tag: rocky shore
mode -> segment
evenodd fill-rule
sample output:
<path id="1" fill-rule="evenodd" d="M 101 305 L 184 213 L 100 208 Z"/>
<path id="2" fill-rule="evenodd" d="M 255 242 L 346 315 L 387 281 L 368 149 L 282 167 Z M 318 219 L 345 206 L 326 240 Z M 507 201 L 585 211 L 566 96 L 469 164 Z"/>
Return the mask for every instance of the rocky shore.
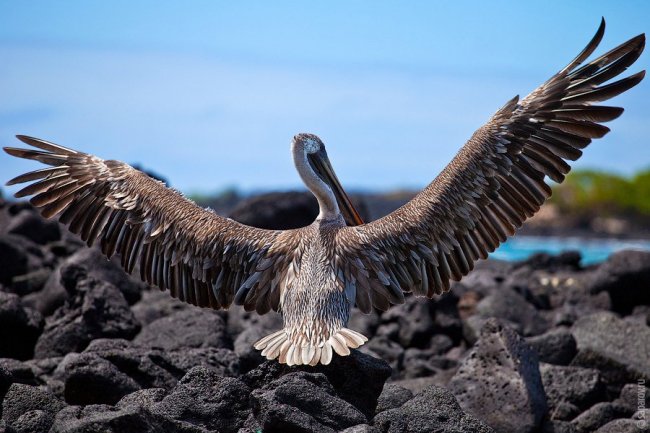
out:
<path id="1" fill-rule="evenodd" d="M 0 203 L 0 433 L 77 432 L 384 432 L 578 432 L 650 432 L 650 253 L 624 251 L 597 266 L 583 268 L 578 253 L 568 252 L 558 256 L 539 255 L 518 264 L 486 260 L 448 293 L 433 300 L 407 298 L 406 304 L 368 315 L 355 313 L 349 327 L 371 338 L 368 343 L 348 357 L 336 357 L 327 367 L 288 367 L 262 359 L 251 343 L 282 326 L 278 315 L 255 316 L 238 308 L 217 312 L 184 304 L 124 274 L 117 265 L 81 243 L 56 222 L 43 220 L 27 203 Z M 258 213 L 238 209 L 241 219 Z"/>

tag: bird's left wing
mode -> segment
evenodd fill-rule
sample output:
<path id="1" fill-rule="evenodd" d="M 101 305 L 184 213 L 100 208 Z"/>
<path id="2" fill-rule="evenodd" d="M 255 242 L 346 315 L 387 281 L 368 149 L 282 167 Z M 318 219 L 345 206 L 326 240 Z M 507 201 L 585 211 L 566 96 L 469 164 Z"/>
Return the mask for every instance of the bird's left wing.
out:
<path id="1" fill-rule="evenodd" d="M 604 30 L 604 20 L 592 41 L 569 65 L 522 100 L 512 99 L 476 132 L 439 176 L 412 200 L 386 217 L 364 225 L 346 228 L 339 233 L 335 267 L 346 284 L 356 289 L 356 305 L 367 313 L 372 305 L 380 309 L 385 309 L 403 299 L 402 290 L 430 298 L 449 289 L 451 280 L 458 280 L 472 269 L 475 260 L 483 259 L 537 211 L 552 192 L 545 182 L 545 175 L 560 183 L 571 167 L 564 160 L 577 160 L 592 138 L 600 138 L 610 130 L 599 123 L 614 119 L 622 113 L 622 108 L 593 105 L 622 93 L 640 82 L 644 71 L 609 84 L 603 84 L 621 73 L 638 58 L 644 47 L 645 35 L 639 35 L 582 67 L 577 68 L 594 50 L 601 40 Z"/>
<path id="2" fill-rule="evenodd" d="M 9 155 L 38 161 L 50 166 L 13 178 L 8 185 L 34 181 L 18 192 L 15 197 L 34 195 L 30 201 L 47 218 L 60 215 L 59 220 L 90 245 L 98 241 L 102 252 L 109 257 L 116 253 L 121 254 L 121 265 L 129 274 L 138 266 L 141 279 L 188 303 L 216 309 L 228 308 L 237 292 L 236 301 L 248 310 L 256 310 L 261 314 L 278 309 L 280 295 L 286 281 L 291 278 L 291 265 L 300 237 L 296 230 L 274 231 L 250 227 L 220 216 L 210 210 L 201 208 L 174 190 L 123 162 L 103 159 L 36 138 L 17 136 L 20 140 L 37 149 L 3 148 Z"/>

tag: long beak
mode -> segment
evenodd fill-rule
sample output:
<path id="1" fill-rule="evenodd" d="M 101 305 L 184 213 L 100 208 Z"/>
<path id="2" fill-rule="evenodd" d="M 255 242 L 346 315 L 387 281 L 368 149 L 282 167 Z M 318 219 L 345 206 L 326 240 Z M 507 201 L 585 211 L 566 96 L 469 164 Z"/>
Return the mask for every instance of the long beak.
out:
<path id="1" fill-rule="evenodd" d="M 317 154 L 309 155 L 310 161 L 326 183 L 331 187 L 343 216 L 346 222 L 349 226 L 357 226 L 365 223 L 353 205 L 340 183 L 327 157 L 322 157 Z"/>

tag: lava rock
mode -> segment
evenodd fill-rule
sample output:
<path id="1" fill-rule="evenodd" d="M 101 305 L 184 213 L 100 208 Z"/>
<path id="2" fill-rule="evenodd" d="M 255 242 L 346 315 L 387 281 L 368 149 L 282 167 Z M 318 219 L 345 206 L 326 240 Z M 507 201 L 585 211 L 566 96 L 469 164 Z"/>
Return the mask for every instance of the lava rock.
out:
<path id="1" fill-rule="evenodd" d="M 638 383 L 633 383 L 627 384 L 622 388 L 618 398 L 613 402 L 619 405 L 626 407 L 631 411 L 635 411 L 640 407 L 650 408 L 650 389 L 643 383 L 636 382 Z"/>
<path id="2" fill-rule="evenodd" d="M 177 422 L 165 416 L 153 413 L 140 407 L 129 407 L 120 409 L 105 405 L 90 405 L 86 406 L 71 406 L 60 411 L 57 415 L 49 433 L 165 433 L 169 432 L 180 433 L 208 433 L 207 430 L 190 424 Z"/>
<path id="3" fill-rule="evenodd" d="M 650 327 L 634 321 L 626 321 L 609 312 L 600 312 L 583 317 L 574 324 L 572 332 L 577 342 L 578 352 L 572 364 L 581 366 L 598 368 L 609 383 L 620 383 L 633 382 L 640 378 L 650 381 Z"/>
<path id="4" fill-rule="evenodd" d="M 575 426 L 578 433 L 588 433 L 596 431 L 597 429 L 615 419 L 627 417 L 631 416 L 632 414 L 627 408 L 610 402 L 603 402 L 601 403 L 597 403 L 574 419 L 571 423 Z"/>
<path id="5" fill-rule="evenodd" d="M 543 334 L 527 338 L 526 341 L 537 354 L 540 361 L 541 362 L 557 365 L 568 365 L 577 353 L 577 344 L 572 334 L 569 330 L 560 328 L 551 330 Z"/>
<path id="6" fill-rule="evenodd" d="M 52 271 L 47 268 L 41 268 L 23 275 L 13 276 L 11 286 L 11 291 L 22 297 L 23 296 L 42 290 Z"/>
<path id="7" fill-rule="evenodd" d="M 426 299 L 411 296 L 406 299 L 404 304 L 394 306 L 382 315 L 382 322 L 397 322 L 398 326 L 398 342 L 404 347 L 425 347 L 431 338 L 435 330 L 433 314 L 433 309 L 430 301 Z"/>
<path id="8" fill-rule="evenodd" d="M 7 232 L 25 237 L 38 244 L 44 245 L 50 242 L 56 241 L 61 238 L 61 232 L 59 227 L 59 223 L 55 220 L 50 220 L 40 217 L 36 212 L 25 209 L 20 212 L 12 218 L 7 227 Z"/>
<path id="9" fill-rule="evenodd" d="M 617 419 L 606 424 L 598 429 L 593 433 L 633 433 L 646 432 L 650 429 L 650 425 L 647 421 L 643 420 L 625 419 Z"/>
<path id="10" fill-rule="evenodd" d="M 11 424 L 10 431 L 13 433 L 47 433 L 49 432 L 53 422 L 53 417 L 51 413 L 43 410 L 31 410 L 24 413 L 15 421 Z"/>
<path id="11" fill-rule="evenodd" d="M 575 426 L 569 422 L 565 421 L 557 420 L 552 420 L 546 419 L 544 422 L 540 433 L 577 433 Z"/>
<path id="12" fill-rule="evenodd" d="M 64 383 L 66 401 L 71 404 L 97 404 L 101 403 L 114 404 L 125 395 L 143 388 L 152 387 L 161 387 L 169 389 L 175 386 L 184 373 L 180 368 L 176 367 L 162 350 L 133 347 L 129 342 L 122 340 L 94 340 L 82 354 L 68 354 L 58 366 L 55 372 L 55 377 Z"/>
<path id="13" fill-rule="evenodd" d="M 377 403 L 376 413 L 380 413 L 387 410 L 400 407 L 413 397 L 413 393 L 409 390 L 400 386 L 390 383 L 385 384 Z"/>
<path id="14" fill-rule="evenodd" d="M 185 348 L 213 347 L 218 348 L 232 348 L 232 343 L 227 332 L 226 323 L 219 313 L 207 310 L 193 308 L 179 311 L 169 316 L 158 319 L 145 326 L 137 336 L 134 341 L 137 345 L 155 347 L 170 350 Z"/>
<path id="15" fill-rule="evenodd" d="M 71 266 L 84 268 L 88 276 L 100 281 L 106 282 L 117 288 L 131 306 L 139 300 L 142 292 L 148 285 L 135 278 L 130 277 L 114 260 L 108 260 L 97 248 L 82 248 L 60 263 L 51 274 L 42 291 L 34 300 L 36 308 L 44 314 L 49 315 L 64 303 L 68 295 L 62 273 L 64 269 Z"/>
<path id="16" fill-rule="evenodd" d="M 242 379 L 250 387 L 254 389 L 262 388 L 266 384 L 291 372 L 302 371 L 313 373 L 320 373 L 325 375 L 339 397 L 355 407 L 370 420 L 374 414 L 378 399 L 383 389 L 384 384 L 391 373 L 390 368 L 386 362 L 380 359 L 374 358 L 357 350 L 352 350 L 350 355 L 345 357 L 334 356 L 331 363 L 327 366 L 319 365 L 314 367 L 304 366 L 289 367 L 276 361 L 267 361 L 255 369 L 247 373 Z"/>
<path id="17" fill-rule="evenodd" d="M 546 399 L 539 371 L 537 355 L 512 329 L 499 323 L 496 319 L 489 319 L 482 329 L 479 340 L 462 363 L 456 374 L 451 380 L 449 386 L 463 409 L 484 421 L 499 432 L 533 432 L 538 428 L 547 411 Z"/>
<path id="18" fill-rule="evenodd" d="M 352 405 L 338 396 L 325 375 L 318 373 L 295 372 L 284 375 L 261 388 L 253 391 L 253 413 L 264 431 L 317 431 L 332 432 L 367 422 L 366 417 Z"/>
<path id="19" fill-rule="evenodd" d="M 570 420 L 576 415 L 596 402 L 605 399 L 605 389 L 600 377 L 598 370 L 578 367 L 557 366 L 548 364 L 540 364 L 541 377 L 547 397 L 550 412 L 554 414 L 553 419 Z M 576 410 L 567 410 L 568 406 Z"/>
<path id="20" fill-rule="evenodd" d="M 432 385 L 416 395 L 399 408 L 391 409 L 380 413 L 373 419 L 373 425 L 379 428 L 383 433 L 450 432 L 479 433 L 495 432 L 494 430 L 475 417 L 464 412 L 454 397 L 449 391 Z"/>
<path id="21" fill-rule="evenodd" d="M 272 192 L 258 195 L 240 202 L 230 213 L 229 217 L 244 224 L 265 229 L 282 230 L 291 229 L 308 226 L 315 220 L 318 214 L 318 205 L 314 196 L 306 192 Z M 368 220 L 366 207 L 362 200 L 352 194 L 351 201 L 363 219 Z"/>
<path id="22" fill-rule="evenodd" d="M 188 304 L 170 296 L 168 292 L 152 288 L 152 289 L 143 291 L 140 300 L 131 307 L 131 309 L 136 319 L 143 327 L 158 319 L 171 315 L 181 310 L 191 309 L 196 308 Z"/>
<path id="23" fill-rule="evenodd" d="M 0 235 L 0 262 L 3 266 L 0 266 L 0 283 L 9 286 L 14 276 L 22 275 L 39 268 L 40 263 L 37 263 L 30 253 L 30 242 L 20 236 L 11 234 Z"/>
<path id="24" fill-rule="evenodd" d="M 11 427 L 21 416 L 30 411 L 43 411 L 47 415 L 44 420 L 42 414 L 32 414 L 39 419 L 32 421 L 40 426 L 43 422 L 49 423 L 48 430 L 51 425 L 55 414 L 66 406 L 66 405 L 50 393 L 33 386 L 23 384 L 14 383 L 10 387 L 2 403 L 2 419 Z M 23 419 L 19 424 L 27 423 L 28 419 Z"/>
<path id="25" fill-rule="evenodd" d="M 42 317 L 38 312 L 24 306 L 17 295 L 0 292 L 0 357 L 9 357 L 23 360 L 31 358 L 34 352 L 34 347 L 38 338 L 42 331 L 44 322 Z"/>
<path id="26" fill-rule="evenodd" d="M 151 406 L 153 413 L 160 414 L 175 420 L 193 424 L 211 431 L 217 431 L 227 433 L 235 433 L 242 427 L 250 412 L 249 399 L 251 391 L 243 382 L 235 378 L 225 378 L 220 376 L 215 372 L 203 366 L 199 366 L 192 369 L 181 379 L 176 387 L 164 398 Z"/>
<path id="27" fill-rule="evenodd" d="M 481 300 L 476 307 L 477 314 L 485 318 L 494 317 L 516 324 L 516 330 L 526 336 L 541 334 L 547 330 L 549 325 L 543 317 L 538 312 L 535 307 L 525 300 L 522 296 L 511 289 L 504 288 L 497 293 L 489 295 Z"/>
<path id="28" fill-rule="evenodd" d="M 70 352 L 78 352 L 84 349 L 93 339 L 102 338 L 121 338 L 132 339 L 138 332 L 141 326 L 137 322 L 121 292 L 111 284 L 88 276 L 85 269 L 76 265 L 68 265 L 62 269 L 62 278 L 69 293 L 66 303 L 52 316 L 48 318 L 46 328 L 36 344 L 35 354 L 36 358 L 44 358 L 64 355 Z"/>
<path id="29" fill-rule="evenodd" d="M 650 259 L 650 252 L 629 250 L 614 253 L 592 274 L 590 290 L 592 294 L 604 291 L 608 292 L 612 301 L 612 310 L 621 314 L 629 314 L 636 305 L 650 305 Z"/>

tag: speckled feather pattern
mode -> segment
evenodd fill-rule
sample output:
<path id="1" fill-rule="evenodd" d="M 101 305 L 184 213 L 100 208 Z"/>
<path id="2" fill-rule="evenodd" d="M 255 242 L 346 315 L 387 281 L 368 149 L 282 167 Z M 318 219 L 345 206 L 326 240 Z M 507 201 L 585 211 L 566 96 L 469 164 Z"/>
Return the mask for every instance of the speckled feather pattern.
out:
<path id="1" fill-rule="evenodd" d="M 47 217 L 56 216 L 90 245 L 97 242 L 107 257 L 119 252 L 122 266 L 130 273 L 137 267 L 142 279 L 181 300 L 203 307 L 226 308 L 234 301 L 248 310 L 264 314 L 272 309 L 283 313 L 284 328 L 258 341 L 255 346 L 268 358 L 289 364 L 329 364 L 333 353 L 344 355 L 367 340 L 361 334 L 345 328 L 353 304 L 367 314 L 373 307 L 382 310 L 404 301 L 404 292 L 430 297 L 450 289 L 450 280 L 459 280 L 534 214 L 551 194 L 546 177 L 560 183 L 571 168 L 567 162 L 577 160 L 591 140 L 603 136 L 610 130 L 600 123 L 615 119 L 623 112 L 622 108 L 594 105 L 630 89 L 642 80 L 644 71 L 608 84 L 634 62 L 644 49 L 645 38 L 641 34 L 579 68 L 599 44 L 604 32 L 604 20 L 593 39 L 576 59 L 521 101 L 516 97 L 509 101 L 471 138 L 435 180 L 407 204 L 380 220 L 354 227 L 346 227 L 340 214 L 297 230 L 275 231 L 248 227 L 199 207 L 178 193 L 122 162 L 102 159 L 39 139 L 22 136 L 17 138 L 36 149 L 4 148 L 12 156 L 40 161 L 49 167 L 16 177 L 9 184 L 32 182 L 15 195 L 19 197 L 33 195 L 31 201 Z M 312 147 L 321 142 L 314 136 L 309 136 Z M 313 173 L 303 179 L 315 179 Z"/>

